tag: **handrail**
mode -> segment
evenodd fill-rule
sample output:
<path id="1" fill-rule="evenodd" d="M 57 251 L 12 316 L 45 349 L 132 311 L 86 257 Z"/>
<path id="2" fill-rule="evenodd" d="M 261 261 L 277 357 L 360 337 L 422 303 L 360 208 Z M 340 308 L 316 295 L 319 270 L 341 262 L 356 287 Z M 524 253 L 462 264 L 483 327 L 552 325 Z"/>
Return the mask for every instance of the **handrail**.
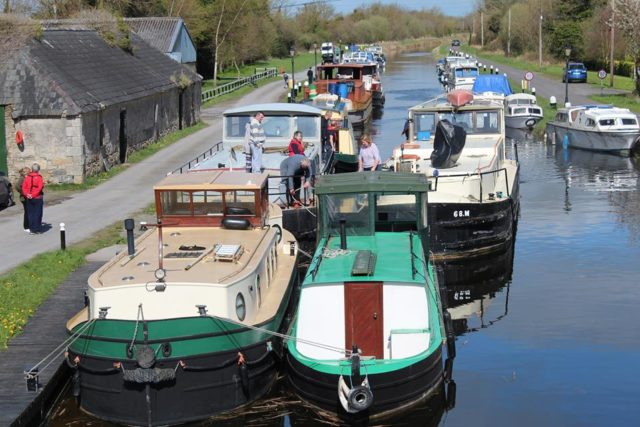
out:
<path id="1" fill-rule="evenodd" d="M 201 100 L 203 103 L 219 96 L 227 94 L 248 85 L 257 86 L 257 81 L 278 76 L 277 75 L 277 68 L 269 68 L 261 72 L 257 72 L 250 76 L 238 79 L 232 82 L 209 89 L 203 91 L 201 95 Z"/>
<path id="2" fill-rule="evenodd" d="M 476 175 L 480 177 L 480 193 L 479 200 L 481 204 L 483 200 L 482 195 L 483 194 L 482 183 L 483 182 L 482 177 L 488 174 L 494 174 L 504 172 L 505 176 L 506 187 L 507 197 L 511 196 L 509 187 L 508 182 L 508 172 L 506 168 L 501 168 L 489 171 L 476 173 L 472 174 L 470 173 L 466 173 L 454 174 L 442 176 L 439 175 L 435 177 L 435 185 L 432 191 L 437 191 L 438 183 L 439 178 L 450 178 L 467 177 L 476 176 Z"/>
<path id="3" fill-rule="evenodd" d="M 179 173 L 181 174 L 191 169 L 192 166 L 212 156 L 213 154 L 221 151 L 223 146 L 223 142 L 221 141 L 216 144 L 207 150 L 188 162 L 166 174 L 171 175 L 175 173 Z"/>

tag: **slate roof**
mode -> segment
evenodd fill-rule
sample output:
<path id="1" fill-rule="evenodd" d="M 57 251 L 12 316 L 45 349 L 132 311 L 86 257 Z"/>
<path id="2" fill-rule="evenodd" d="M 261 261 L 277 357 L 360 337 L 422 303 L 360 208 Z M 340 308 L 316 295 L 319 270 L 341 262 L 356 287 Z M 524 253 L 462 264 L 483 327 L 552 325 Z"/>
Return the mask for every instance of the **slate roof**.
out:
<path id="1" fill-rule="evenodd" d="M 179 32 L 184 24 L 182 19 L 177 17 L 148 17 L 144 18 L 126 18 L 124 19 L 131 29 L 149 44 L 163 52 L 167 53 L 172 52 Z"/>
<path id="2" fill-rule="evenodd" d="M 78 29 L 46 29 L 41 40 L 32 39 L 5 63 L 0 65 L 0 104 L 14 104 L 13 117 L 74 115 L 145 97 L 154 93 L 166 91 L 176 87 L 171 77 L 184 73 L 193 82 L 201 78 L 195 73 L 149 45 L 136 35 L 132 33 L 133 55 L 117 47 L 109 46 L 95 31 Z"/>

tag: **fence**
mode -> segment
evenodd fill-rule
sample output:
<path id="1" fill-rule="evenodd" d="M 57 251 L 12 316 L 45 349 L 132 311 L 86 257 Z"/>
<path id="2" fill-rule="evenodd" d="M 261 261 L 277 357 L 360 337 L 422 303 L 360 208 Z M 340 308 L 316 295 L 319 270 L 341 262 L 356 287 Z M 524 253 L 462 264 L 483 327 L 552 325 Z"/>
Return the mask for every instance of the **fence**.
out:
<path id="1" fill-rule="evenodd" d="M 230 93 L 243 87 L 249 85 L 257 86 L 257 81 L 278 76 L 277 75 L 277 68 L 266 68 L 264 71 L 258 72 L 251 76 L 239 79 L 232 82 L 221 85 L 214 88 L 205 90 L 202 92 L 201 99 L 203 103 L 216 97 Z"/>

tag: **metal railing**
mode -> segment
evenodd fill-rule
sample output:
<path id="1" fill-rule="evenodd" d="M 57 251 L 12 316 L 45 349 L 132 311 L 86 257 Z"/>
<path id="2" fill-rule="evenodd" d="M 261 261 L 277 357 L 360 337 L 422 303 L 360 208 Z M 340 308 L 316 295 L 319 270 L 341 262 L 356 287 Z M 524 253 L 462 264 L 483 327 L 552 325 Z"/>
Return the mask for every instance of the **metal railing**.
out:
<path id="1" fill-rule="evenodd" d="M 511 196 L 510 192 L 508 176 L 508 172 L 506 168 L 502 168 L 500 169 L 495 169 L 495 170 L 471 174 L 472 173 L 455 174 L 439 176 L 435 176 L 435 185 L 432 189 L 432 191 L 437 191 L 438 183 L 439 178 L 449 178 L 470 177 L 477 176 L 480 178 L 479 187 L 479 202 L 483 204 L 483 179 L 485 175 L 496 174 L 501 175 L 499 174 L 504 173 L 507 197 Z"/>
<path id="2" fill-rule="evenodd" d="M 245 86 L 250 85 L 257 86 L 257 81 L 278 76 L 277 75 L 277 68 L 266 68 L 264 71 L 258 72 L 251 76 L 243 78 L 209 89 L 202 91 L 201 100 L 203 103 L 222 95 L 228 94 Z"/>
<path id="3" fill-rule="evenodd" d="M 210 148 L 206 151 L 196 157 L 185 164 L 176 169 L 175 169 L 167 174 L 168 175 L 179 173 L 181 174 L 189 170 L 196 164 L 210 157 L 214 154 L 221 151 L 223 146 L 222 140 Z"/>

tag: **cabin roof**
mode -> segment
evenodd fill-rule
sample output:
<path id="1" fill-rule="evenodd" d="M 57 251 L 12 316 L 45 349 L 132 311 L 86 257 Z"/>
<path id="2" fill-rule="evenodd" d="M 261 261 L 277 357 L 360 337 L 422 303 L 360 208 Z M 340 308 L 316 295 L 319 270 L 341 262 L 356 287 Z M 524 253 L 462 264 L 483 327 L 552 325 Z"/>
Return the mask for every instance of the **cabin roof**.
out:
<path id="1" fill-rule="evenodd" d="M 401 173 L 379 172 L 368 172 L 366 173 L 350 173 L 331 175 L 323 175 L 318 178 L 315 189 L 316 194 L 338 194 L 353 193 L 380 192 L 410 193 L 427 192 L 429 188 L 429 182 L 425 174 Z"/>
<path id="2" fill-rule="evenodd" d="M 269 113 L 290 113 L 294 115 L 306 114 L 313 115 L 321 115 L 322 111 L 319 109 L 310 105 L 294 103 L 263 103 L 259 104 L 253 104 L 229 109 L 223 112 L 224 115 L 246 114 L 251 114 L 259 112 L 263 112 L 266 116 Z"/>
<path id="3" fill-rule="evenodd" d="M 268 178 L 268 173 L 258 174 L 235 171 L 216 170 L 216 171 L 206 170 L 208 171 L 197 171 L 180 174 L 171 174 L 154 186 L 154 190 L 249 190 L 251 191 L 258 190 L 265 186 Z"/>

